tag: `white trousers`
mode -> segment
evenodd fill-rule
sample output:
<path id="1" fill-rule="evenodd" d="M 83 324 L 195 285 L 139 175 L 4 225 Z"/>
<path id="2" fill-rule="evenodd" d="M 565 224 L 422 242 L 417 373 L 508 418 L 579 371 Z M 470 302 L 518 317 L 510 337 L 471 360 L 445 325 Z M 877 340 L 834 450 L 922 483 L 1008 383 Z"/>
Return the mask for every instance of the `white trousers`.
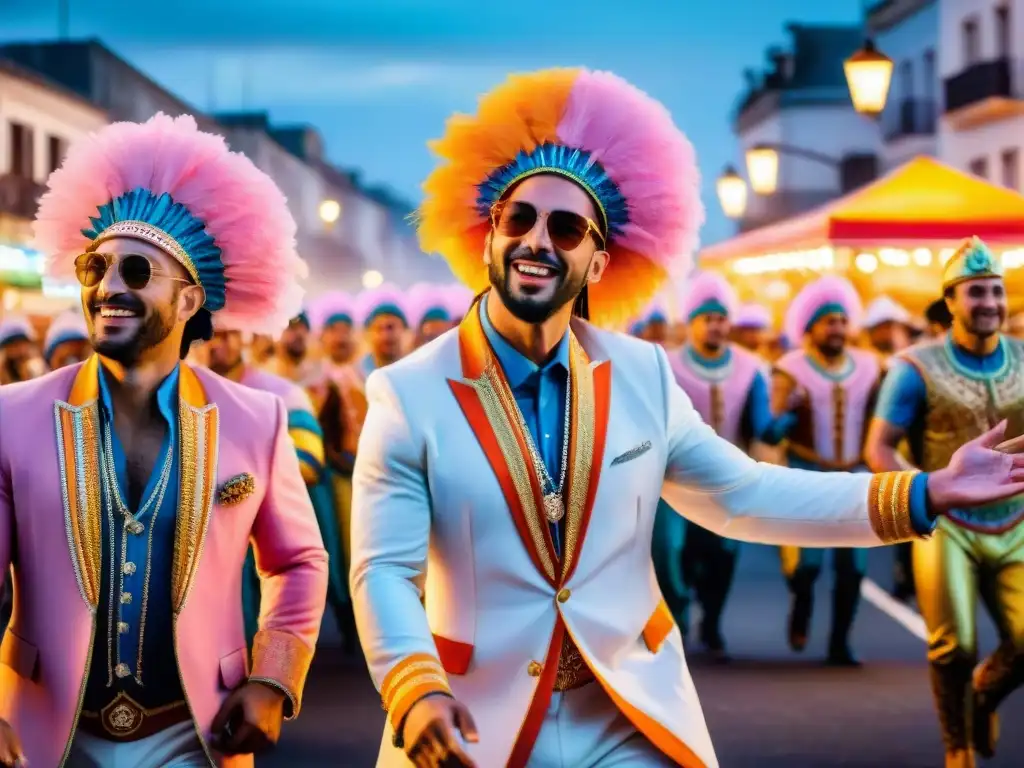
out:
<path id="1" fill-rule="evenodd" d="M 662 753 L 621 714 L 599 684 L 595 682 L 570 691 L 554 693 L 529 761 L 528 768 L 661 768 L 676 765 Z"/>
<path id="2" fill-rule="evenodd" d="M 186 720 L 148 737 L 131 742 L 115 742 L 93 736 L 79 730 L 74 737 L 67 768 L 208 768 L 209 764 L 201 743 L 191 720 Z"/>

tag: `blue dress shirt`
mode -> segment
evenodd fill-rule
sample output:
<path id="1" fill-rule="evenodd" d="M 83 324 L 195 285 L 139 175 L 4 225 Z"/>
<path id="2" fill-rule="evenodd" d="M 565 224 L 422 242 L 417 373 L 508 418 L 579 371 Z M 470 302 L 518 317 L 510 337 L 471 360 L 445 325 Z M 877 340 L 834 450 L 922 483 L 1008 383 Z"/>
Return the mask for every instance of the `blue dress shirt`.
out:
<path id="1" fill-rule="evenodd" d="M 105 434 L 110 433 L 118 488 L 125 506 L 135 515 L 152 495 L 161 476 L 169 445 L 174 447 L 166 491 L 158 508 L 153 505 L 138 520 L 144 528 L 136 534 L 128 533 L 121 514 L 104 489 L 101 531 L 101 586 L 93 653 L 83 709 L 97 713 L 123 691 L 145 708 L 153 708 L 185 699 L 174 652 L 171 582 L 180 481 L 178 406 L 178 367 L 163 381 L 156 392 L 156 402 L 168 428 L 157 460 L 137 507 L 132 509 L 128 491 L 127 460 L 113 425 L 113 406 L 105 371 L 101 364 L 99 373 L 101 440 L 100 451 L 104 451 Z"/>
<path id="2" fill-rule="evenodd" d="M 551 480 L 557 485 L 561 474 L 565 420 L 565 402 L 569 368 L 569 336 L 568 331 L 558 343 L 549 362 L 543 366 L 539 366 L 517 351 L 499 334 L 490 321 L 486 310 L 487 296 L 480 303 L 480 315 L 485 335 L 499 362 L 532 437 L 534 443 L 544 462 Z M 561 530 L 559 525 L 550 525 L 556 551 L 561 553 Z"/>

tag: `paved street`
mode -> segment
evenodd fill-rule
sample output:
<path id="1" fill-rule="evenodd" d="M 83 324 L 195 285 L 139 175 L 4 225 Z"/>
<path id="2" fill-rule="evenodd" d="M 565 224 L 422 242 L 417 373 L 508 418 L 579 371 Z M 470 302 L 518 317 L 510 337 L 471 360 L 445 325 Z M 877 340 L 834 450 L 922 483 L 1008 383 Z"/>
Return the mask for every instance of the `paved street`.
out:
<path id="1" fill-rule="evenodd" d="M 863 670 L 837 671 L 822 668 L 816 660 L 823 655 L 828 625 L 828 610 L 821 610 L 816 617 L 812 642 L 805 655 L 794 656 L 786 646 L 784 631 L 787 595 L 774 550 L 750 546 L 743 552 L 739 579 L 727 614 L 726 629 L 736 661 L 728 667 L 710 666 L 693 654 L 690 662 L 722 768 L 818 768 L 837 766 L 852 768 L 933 768 L 941 765 L 941 748 L 927 681 L 923 642 L 872 605 L 864 601 L 855 631 L 855 647 L 867 664 Z M 374 765 L 383 717 L 376 694 L 361 665 L 343 659 L 338 649 L 325 644 L 311 675 L 304 712 L 296 722 L 287 725 L 280 751 L 271 758 L 258 761 L 259 768 L 293 768 L 297 766 L 335 766 L 361 768 Z M 1024 764 L 1024 729 L 1011 725 L 1024 723 L 1024 693 L 1018 693 L 1003 707 L 1004 735 L 999 758 L 985 764 L 987 768 L 1008 768 Z M 887 589 L 889 582 L 890 552 L 872 552 L 871 575 Z M 990 649 L 996 640 L 992 627 L 986 623 L 980 639 L 983 648 Z M 827 584 L 820 584 L 819 607 L 828 608 Z"/>

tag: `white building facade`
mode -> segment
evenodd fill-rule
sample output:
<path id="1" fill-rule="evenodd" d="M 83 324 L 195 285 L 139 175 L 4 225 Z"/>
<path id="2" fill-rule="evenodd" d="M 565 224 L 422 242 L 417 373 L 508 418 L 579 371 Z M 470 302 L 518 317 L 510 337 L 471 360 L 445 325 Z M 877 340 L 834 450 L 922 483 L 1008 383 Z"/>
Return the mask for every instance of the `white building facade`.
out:
<path id="1" fill-rule="evenodd" d="M 108 121 L 105 112 L 77 96 L 7 62 L 0 60 L 0 315 L 5 310 L 44 314 L 66 304 L 70 297 L 42 293 L 42 255 L 31 247 L 31 224 L 40 194 L 50 173 L 59 166 L 69 144 L 104 126 Z"/>
<path id="2" fill-rule="evenodd" d="M 778 148 L 777 190 L 762 196 L 750 190 L 746 212 L 738 224 L 741 231 L 766 225 L 809 210 L 874 177 L 881 143 L 877 124 L 856 113 L 852 106 L 841 63 L 862 43 L 862 33 L 855 28 L 794 25 L 787 27 L 792 40 L 788 48 L 768 51 L 769 68 L 759 76 L 748 72 L 748 89 L 735 113 L 734 128 L 738 141 L 736 168 L 744 175 L 747 150 L 764 144 Z"/>
<path id="3" fill-rule="evenodd" d="M 1022 155 L 1024 151 L 1024 0 L 939 0 L 939 73 L 943 86 L 944 105 L 939 127 L 939 155 L 944 162 L 1011 189 L 1022 191 Z"/>
<path id="4" fill-rule="evenodd" d="M 894 61 L 894 71 L 886 107 L 879 119 L 882 142 L 881 157 L 882 171 L 888 171 L 920 155 L 936 156 L 938 149 L 938 119 L 942 106 L 942 81 L 939 74 L 939 52 L 940 0 L 888 0 L 873 6 L 869 14 L 868 25 L 878 49 Z"/>

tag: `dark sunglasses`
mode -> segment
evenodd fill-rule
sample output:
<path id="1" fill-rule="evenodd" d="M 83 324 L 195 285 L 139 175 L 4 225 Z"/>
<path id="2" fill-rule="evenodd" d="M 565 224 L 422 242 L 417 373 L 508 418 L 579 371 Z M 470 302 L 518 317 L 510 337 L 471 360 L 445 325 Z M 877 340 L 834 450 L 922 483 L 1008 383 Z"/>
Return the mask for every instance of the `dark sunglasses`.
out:
<path id="1" fill-rule="evenodd" d="M 496 203 L 491 212 L 492 224 L 496 232 L 506 237 L 517 238 L 525 236 L 534 228 L 541 217 L 546 218 L 547 232 L 553 246 L 562 251 L 571 251 L 578 247 L 591 232 L 601 248 L 605 248 L 605 239 L 596 224 L 588 218 L 573 212 L 557 210 L 542 214 L 531 204 L 521 201 Z"/>
<path id="2" fill-rule="evenodd" d="M 156 268 L 148 258 L 140 254 L 128 254 L 118 257 L 112 254 L 91 252 L 82 254 L 75 259 L 76 278 L 84 288 L 92 288 L 98 285 L 112 265 L 116 262 L 119 274 L 126 287 L 136 291 L 144 289 L 154 277 L 190 284 L 191 280 L 169 275 Z"/>

